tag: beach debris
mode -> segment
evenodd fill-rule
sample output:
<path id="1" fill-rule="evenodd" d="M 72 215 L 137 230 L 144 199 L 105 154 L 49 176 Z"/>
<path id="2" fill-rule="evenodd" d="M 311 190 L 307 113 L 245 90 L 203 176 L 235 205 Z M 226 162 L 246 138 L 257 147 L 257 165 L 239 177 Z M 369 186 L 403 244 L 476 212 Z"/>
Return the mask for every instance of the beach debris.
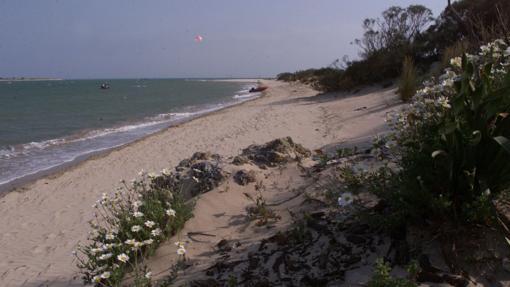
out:
<path id="1" fill-rule="evenodd" d="M 240 170 L 234 174 L 234 181 L 240 185 L 244 185 L 243 186 L 256 181 L 256 178 L 255 171 L 251 170 L 252 171 Z"/>
<path id="2" fill-rule="evenodd" d="M 260 167 L 264 167 L 267 166 L 272 167 L 293 161 L 298 161 L 311 155 L 310 151 L 299 144 L 294 143 L 291 137 L 287 137 L 274 140 L 262 145 L 251 145 L 245 149 L 243 151 L 241 155 L 247 158 Z"/>
<path id="3" fill-rule="evenodd" d="M 228 282 L 244 282 L 236 286 L 338 286 L 345 281 L 345 275 L 352 270 L 356 270 L 368 264 L 368 259 L 375 257 L 378 252 L 383 252 L 387 247 L 389 238 L 381 234 L 378 230 L 365 225 L 361 228 L 357 228 L 360 223 L 355 214 L 350 214 L 342 224 L 345 228 L 339 229 L 338 222 L 333 217 L 315 215 L 297 220 L 290 230 L 279 232 L 261 240 L 259 246 L 242 246 L 234 251 L 229 251 L 228 241 L 220 241 L 217 246 L 225 255 L 217 259 L 213 265 L 207 269 L 206 274 L 221 284 L 228 284 Z M 362 236 L 351 232 L 359 229 L 364 234 L 365 240 L 352 240 L 352 236 Z M 234 257 L 228 256 L 231 252 L 244 255 Z M 378 244 L 381 240 L 385 244 Z"/>

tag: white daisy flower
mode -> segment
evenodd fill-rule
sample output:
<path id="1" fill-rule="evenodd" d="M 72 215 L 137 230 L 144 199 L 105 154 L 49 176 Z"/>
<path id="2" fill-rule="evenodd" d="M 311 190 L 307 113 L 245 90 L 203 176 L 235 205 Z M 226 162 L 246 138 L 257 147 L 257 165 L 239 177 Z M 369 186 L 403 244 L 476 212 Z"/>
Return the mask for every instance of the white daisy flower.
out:
<path id="1" fill-rule="evenodd" d="M 157 228 L 151 231 L 151 235 L 155 237 L 161 235 L 162 232 L 161 229 Z"/>
<path id="2" fill-rule="evenodd" d="M 145 278 L 150 279 L 152 276 L 152 272 L 148 272 L 145 274 Z"/>
<path id="3" fill-rule="evenodd" d="M 121 254 L 117 256 L 118 261 L 120 261 L 124 263 L 125 263 L 129 260 L 129 256 L 124 253 Z"/>
<path id="4" fill-rule="evenodd" d="M 348 192 L 344 192 L 338 199 L 338 204 L 340 207 L 344 207 L 349 205 L 352 204 L 352 203 L 354 199 L 352 194 Z"/>
<path id="5" fill-rule="evenodd" d="M 171 208 L 170 208 L 166 210 L 166 214 L 169 216 L 173 217 L 176 216 L 176 211 Z"/>
<path id="6" fill-rule="evenodd" d="M 166 169 L 164 169 L 160 172 L 164 175 L 169 176 L 171 174 L 170 170 L 169 170 L 165 168 Z"/>
<path id="7" fill-rule="evenodd" d="M 104 279 L 108 279 L 110 277 L 111 273 L 109 272 L 105 272 L 101 274 L 101 278 Z"/>
<path id="8" fill-rule="evenodd" d="M 450 106 L 449 101 L 446 97 L 442 96 L 437 99 L 437 103 L 444 108 L 447 109 L 451 108 L 451 104 Z"/>
<path id="9" fill-rule="evenodd" d="M 99 260 L 106 260 L 112 257 L 112 253 L 106 253 L 108 254 L 104 254 L 99 257 Z"/>
<path id="10" fill-rule="evenodd" d="M 186 251 L 185 248 L 181 246 L 181 247 L 178 248 L 176 252 L 177 252 L 178 255 L 185 255 Z"/>
<path id="11" fill-rule="evenodd" d="M 152 228 L 156 223 L 153 221 L 147 221 L 143 224 L 149 228 Z"/>
<path id="12" fill-rule="evenodd" d="M 134 217 L 139 218 L 144 216 L 145 215 L 141 212 L 137 211 L 136 210 L 133 214 Z"/>
<path id="13" fill-rule="evenodd" d="M 140 232 L 138 231 L 142 230 L 142 227 L 138 225 L 135 225 L 131 227 L 131 231 L 134 232 Z"/>
<path id="14" fill-rule="evenodd" d="M 462 64 L 462 58 L 460 57 L 455 57 L 450 60 L 450 64 L 453 66 L 460 68 L 461 68 Z"/>

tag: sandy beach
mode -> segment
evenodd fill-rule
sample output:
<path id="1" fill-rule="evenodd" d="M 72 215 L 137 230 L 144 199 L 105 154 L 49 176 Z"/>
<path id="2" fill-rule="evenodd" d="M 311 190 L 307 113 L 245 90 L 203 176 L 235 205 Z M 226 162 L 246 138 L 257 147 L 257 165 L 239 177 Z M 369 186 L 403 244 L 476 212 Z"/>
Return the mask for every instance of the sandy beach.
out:
<path id="1" fill-rule="evenodd" d="M 236 155 L 248 145 L 265 143 L 273 139 L 289 136 L 296 142 L 312 150 L 328 145 L 350 140 L 366 139 L 386 129 L 384 118 L 388 112 L 399 108 L 400 102 L 392 89 L 366 90 L 353 95 L 347 94 L 322 94 L 301 84 L 262 80 L 269 88 L 263 97 L 195 119 L 107 153 L 85 161 L 65 171 L 38 180 L 0 198 L 0 281 L 2 286 L 81 286 L 80 278 L 76 278 L 77 270 L 71 254 L 77 243 L 86 240 L 88 229 L 87 221 L 92 218 L 92 205 L 102 194 L 114 191 L 121 179 L 129 180 L 136 177 L 140 170 L 158 171 L 164 168 L 172 168 L 181 160 L 192 155 L 195 151 L 209 151 L 227 157 Z M 200 217 L 200 206 L 204 204 L 199 201 L 195 217 Z"/>

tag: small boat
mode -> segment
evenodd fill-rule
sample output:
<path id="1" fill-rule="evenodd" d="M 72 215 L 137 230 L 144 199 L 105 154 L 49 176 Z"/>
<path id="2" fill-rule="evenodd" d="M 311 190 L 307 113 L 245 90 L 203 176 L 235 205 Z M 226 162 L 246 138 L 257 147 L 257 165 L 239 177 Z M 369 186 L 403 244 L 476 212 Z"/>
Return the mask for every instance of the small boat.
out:
<path id="1" fill-rule="evenodd" d="M 259 87 L 254 87 L 250 88 L 249 92 L 251 93 L 260 92 L 265 90 L 269 87 L 265 86 L 257 86 Z"/>
<path id="2" fill-rule="evenodd" d="M 109 89 L 110 87 L 111 86 L 107 83 L 102 83 L 104 84 L 101 84 L 100 88 L 103 89 Z"/>

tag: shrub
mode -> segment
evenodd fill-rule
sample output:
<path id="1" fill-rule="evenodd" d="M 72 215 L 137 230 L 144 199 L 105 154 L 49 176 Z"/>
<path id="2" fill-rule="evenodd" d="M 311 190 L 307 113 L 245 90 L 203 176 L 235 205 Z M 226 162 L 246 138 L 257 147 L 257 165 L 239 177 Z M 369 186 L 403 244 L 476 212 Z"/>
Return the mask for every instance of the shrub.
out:
<path id="1" fill-rule="evenodd" d="M 398 115 L 392 123 L 395 131 L 394 138 L 399 147 L 400 162 L 401 170 L 396 178 L 401 189 L 387 195 L 397 211 L 405 212 L 404 216 L 414 215 L 418 218 L 428 218 L 436 216 L 451 216 L 457 221 L 477 221 L 490 219 L 491 200 L 499 193 L 510 188 L 510 143 L 510 76 L 508 72 L 510 61 L 510 48 L 502 39 L 481 47 L 480 55 L 465 55 L 451 60 L 451 67 L 438 79 L 425 84 L 425 88 L 417 92 L 408 109 Z"/>
<path id="2" fill-rule="evenodd" d="M 96 210 L 95 219 L 90 222 L 92 229 L 89 238 L 89 243 L 78 247 L 77 261 L 85 283 L 91 283 L 97 286 L 120 286 L 122 279 L 127 272 L 135 272 L 135 286 L 150 286 L 150 273 L 143 265 L 144 258 L 153 253 L 161 242 L 166 238 L 175 234 L 191 216 L 191 207 L 185 204 L 179 194 L 166 189 L 152 188 L 145 182 L 152 181 L 153 176 L 148 177 L 143 173 L 143 179 L 139 181 L 134 181 L 131 187 L 123 181 L 124 186 L 120 188 L 111 196 L 105 195 L 93 206 Z"/>
<path id="3" fill-rule="evenodd" d="M 373 277 L 368 283 L 368 287 L 416 287 L 417 284 L 407 279 L 401 278 L 395 278 L 390 275 L 391 269 L 390 265 L 381 259 L 376 260 L 376 264 Z"/>
<path id="4" fill-rule="evenodd" d="M 398 92 L 402 100 L 407 101 L 411 99 L 414 95 L 416 91 L 416 72 L 413 59 L 407 55 L 403 60 L 402 74 L 400 79 Z"/>
<path id="5" fill-rule="evenodd" d="M 329 68 L 311 69 L 294 72 L 296 73 L 282 73 L 277 75 L 277 80 L 286 81 L 298 81 L 310 85 L 317 90 L 325 92 L 334 91 L 338 90 L 339 88 L 340 79 L 344 70 L 327 67 Z"/>

